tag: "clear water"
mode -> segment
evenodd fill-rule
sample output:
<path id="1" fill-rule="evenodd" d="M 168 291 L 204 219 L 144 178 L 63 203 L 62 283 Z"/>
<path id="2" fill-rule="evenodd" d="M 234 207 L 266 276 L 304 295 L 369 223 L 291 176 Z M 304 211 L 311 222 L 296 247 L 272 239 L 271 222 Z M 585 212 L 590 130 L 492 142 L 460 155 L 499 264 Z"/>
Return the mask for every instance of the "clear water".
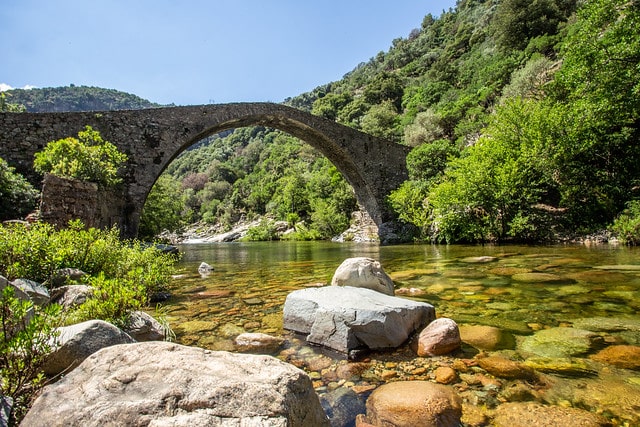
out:
<path id="1" fill-rule="evenodd" d="M 434 380 L 434 369 L 440 366 L 460 366 L 460 359 L 473 368 L 452 383 L 467 404 L 481 409 L 490 420 L 492 408 L 505 401 L 536 399 L 546 404 L 579 407 L 608 417 L 614 425 L 640 425 L 640 372 L 595 362 L 590 358 L 597 350 L 571 358 L 569 362 L 589 367 L 585 371 L 545 372 L 537 385 L 518 380 L 474 381 L 487 378 L 486 372 L 472 365 L 477 351 L 467 346 L 451 357 L 419 358 L 408 348 L 370 354 L 356 374 L 340 375 L 351 362 L 312 347 L 282 329 L 282 308 L 287 294 L 293 290 L 329 283 L 335 270 L 346 257 L 365 256 L 377 259 L 396 284 L 398 296 L 428 302 L 434 305 L 438 317 L 450 317 L 460 324 L 476 324 L 494 326 L 513 335 L 516 343 L 513 348 L 494 352 L 515 361 L 524 359 L 517 351 L 522 340 L 540 330 L 555 327 L 570 327 L 581 319 L 605 325 L 597 332 L 605 344 L 640 345 L 640 313 L 640 249 L 608 246 L 450 246 L 416 245 L 386 246 L 321 242 L 265 242 L 261 243 L 222 243 L 182 245 L 181 275 L 173 283 L 174 296 L 163 308 L 179 342 L 216 350 L 234 350 L 233 338 L 241 332 L 261 332 L 286 338 L 287 348 L 275 355 L 309 371 L 319 394 L 340 387 L 372 388 L 387 381 L 402 379 Z M 215 270 L 205 276 L 197 272 L 201 261 L 210 264 Z M 516 396 L 507 391 L 517 386 L 528 390 Z M 606 327 L 608 322 L 633 326 L 624 328 Z"/>

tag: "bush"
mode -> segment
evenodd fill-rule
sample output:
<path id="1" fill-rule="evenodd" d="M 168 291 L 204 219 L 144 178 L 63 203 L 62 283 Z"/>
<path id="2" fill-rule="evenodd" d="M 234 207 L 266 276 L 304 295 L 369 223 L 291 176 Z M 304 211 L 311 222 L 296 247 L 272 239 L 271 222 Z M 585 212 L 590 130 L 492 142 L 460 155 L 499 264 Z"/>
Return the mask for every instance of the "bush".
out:
<path id="1" fill-rule="evenodd" d="M 39 192 L 23 177 L 15 172 L 14 168 L 9 166 L 7 162 L 0 158 L 0 221 L 11 219 L 21 218 L 31 211 L 36 208 Z"/>
<path id="2" fill-rule="evenodd" d="M 102 139 L 98 131 L 93 130 L 90 126 L 86 126 L 84 131 L 80 131 L 77 138 L 70 137 L 49 142 L 43 151 L 35 154 L 34 169 L 40 173 L 50 173 L 60 177 L 98 183 L 107 187 L 116 185 L 122 181 L 118 176 L 118 169 L 127 159 L 126 154 L 119 152 L 116 146 Z"/>
<path id="3" fill-rule="evenodd" d="M 263 219 L 258 226 L 252 227 L 248 229 L 246 236 L 241 240 L 250 241 L 269 241 L 278 240 L 277 229 L 276 231 L 275 222 L 271 220 Z"/>
<path id="4" fill-rule="evenodd" d="M 13 409 L 9 419 L 9 425 L 17 425 L 26 413 L 32 400 L 37 392 L 44 384 L 45 379 L 42 369 L 46 355 L 51 351 L 50 340 L 55 336 L 54 329 L 59 323 L 59 305 L 50 305 L 43 309 L 35 305 L 30 301 L 22 301 L 14 296 L 14 289 L 10 286 L 6 286 L 2 291 L 0 302 L 0 333 L 2 334 L 0 342 L 0 395 L 11 398 L 13 402 Z"/>
<path id="5" fill-rule="evenodd" d="M 640 200 L 635 200 L 627 203 L 627 207 L 615 220 L 610 228 L 618 237 L 621 242 L 630 245 L 640 245 Z"/>
<path id="6" fill-rule="evenodd" d="M 93 277 L 103 274 L 106 279 L 118 279 L 124 286 L 133 283 L 144 288 L 144 296 L 141 300 L 142 304 L 146 303 L 146 299 L 153 294 L 167 289 L 175 260 L 174 256 L 162 253 L 155 248 L 146 246 L 137 241 L 123 241 L 119 239 L 119 232 L 116 228 L 106 231 L 92 228 L 85 230 L 81 221 L 70 222 L 70 228 L 57 231 L 49 224 L 37 223 L 27 227 L 20 224 L 0 225 L 0 269 L 10 281 L 16 278 L 28 278 L 48 286 L 53 275 L 58 269 L 68 267 L 78 268 Z"/>

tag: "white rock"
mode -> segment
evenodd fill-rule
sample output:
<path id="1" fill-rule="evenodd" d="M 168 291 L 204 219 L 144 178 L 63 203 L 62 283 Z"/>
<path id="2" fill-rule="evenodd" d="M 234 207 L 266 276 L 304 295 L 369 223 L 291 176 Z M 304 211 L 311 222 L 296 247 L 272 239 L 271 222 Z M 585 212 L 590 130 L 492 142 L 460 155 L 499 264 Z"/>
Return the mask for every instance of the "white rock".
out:
<path id="1" fill-rule="evenodd" d="M 363 257 L 358 257 L 354 258 L 349 258 L 343 261 L 334 274 L 331 284 L 333 286 L 348 286 L 372 289 L 387 295 L 394 296 L 394 285 L 393 281 L 384 271 L 379 262 L 371 258 Z"/>
<path id="2" fill-rule="evenodd" d="M 320 288 L 311 288 L 294 291 L 287 296 L 284 307 L 284 328 L 305 334 L 308 342 L 325 346 L 347 354 L 351 350 L 364 347 L 372 349 L 393 348 L 405 342 L 412 333 L 435 318 L 435 311 L 432 305 L 382 294 L 371 289 L 348 287 L 329 286 Z"/>
<path id="3" fill-rule="evenodd" d="M 197 426 L 298 427 L 314 426 L 325 427 L 329 424 L 308 376 L 298 368 L 270 356 L 239 354 L 211 351 L 164 342 L 146 342 L 108 347 L 87 358 L 81 365 L 56 383 L 47 386 L 36 400 L 21 424 L 27 426 L 74 425 L 88 427 L 108 425 L 119 426 Z"/>
<path id="4" fill-rule="evenodd" d="M 49 375 L 56 375 L 74 368 L 80 364 L 83 360 L 100 349 L 114 345 L 131 343 L 135 342 L 131 337 L 112 324 L 101 320 L 92 320 L 69 326 L 57 328 L 59 335 L 55 337 L 52 346 L 54 350 L 46 359 L 44 366 L 45 373 Z"/>

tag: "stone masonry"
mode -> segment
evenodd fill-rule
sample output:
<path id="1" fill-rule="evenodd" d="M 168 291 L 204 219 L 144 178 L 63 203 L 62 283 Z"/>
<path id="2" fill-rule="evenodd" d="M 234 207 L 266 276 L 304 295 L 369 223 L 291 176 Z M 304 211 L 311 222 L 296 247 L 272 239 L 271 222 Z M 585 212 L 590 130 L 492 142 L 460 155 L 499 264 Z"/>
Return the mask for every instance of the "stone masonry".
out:
<path id="1" fill-rule="evenodd" d="M 0 113 L 0 156 L 38 187 L 42 178 L 33 173 L 34 152 L 41 151 L 48 142 L 70 136 L 74 136 L 88 124 L 99 131 L 103 137 L 128 155 L 129 159 L 122 173 L 124 182 L 118 214 L 104 222 L 117 222 L 125 237 L 136 237 L 141 212 L 148 194 L 158 177 L 176 156 L 205 137 L 230 129 L 251 126 L 266 126 L 281 130 L 301 139 L 317 149 L 335 165 L 354 189 L 357 199 L 378 226 L 394 218 L 386 202 L 387 195 L 407 179 L 406 156 L 411 148 L 369 135 L 331 121 L 284 105 L 271 103 L 235 103 L 225 104 L 117 111 L 54 113 Z M 112 200 L 99 200 L 102 205 L 112 204 Z"/>

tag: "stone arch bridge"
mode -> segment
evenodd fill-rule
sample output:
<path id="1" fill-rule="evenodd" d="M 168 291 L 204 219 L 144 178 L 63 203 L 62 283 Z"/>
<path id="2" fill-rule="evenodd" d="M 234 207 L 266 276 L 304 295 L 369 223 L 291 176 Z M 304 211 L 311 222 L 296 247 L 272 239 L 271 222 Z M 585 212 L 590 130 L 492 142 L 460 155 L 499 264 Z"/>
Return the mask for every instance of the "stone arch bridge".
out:
<path id="1" fill-rule="evenodd" d="M 372 136 L 334 122 L 284 105 L 271 103 L 233 103 L 198 106 L 172 107 L 136 110 L 53 113 L 0 113 L 0 156 L 36 185 L 42 179 L 33 172 L 34 153 L 43 149 L 47 142 L 75 135 L 88 124 L 99 131 L 103 137 L 128 155 L 129 159 L 122 172 L 124 183 L 117 197 L 121 205 L 113 222 L 117 223 L 125 237 L 136 237 L 141 212 L 148 194 L 158 177 L 176 156 L 205 137 L 230 129 L 251 126 L 266 126 L 284 131 L 306 142 L 317 149 L 333 163 L 354 189 L 357 199 L 377 225 L 393 220 L 393 215 L 384 199 L 407 178 L 406 157 L 410 148 Z"/>

